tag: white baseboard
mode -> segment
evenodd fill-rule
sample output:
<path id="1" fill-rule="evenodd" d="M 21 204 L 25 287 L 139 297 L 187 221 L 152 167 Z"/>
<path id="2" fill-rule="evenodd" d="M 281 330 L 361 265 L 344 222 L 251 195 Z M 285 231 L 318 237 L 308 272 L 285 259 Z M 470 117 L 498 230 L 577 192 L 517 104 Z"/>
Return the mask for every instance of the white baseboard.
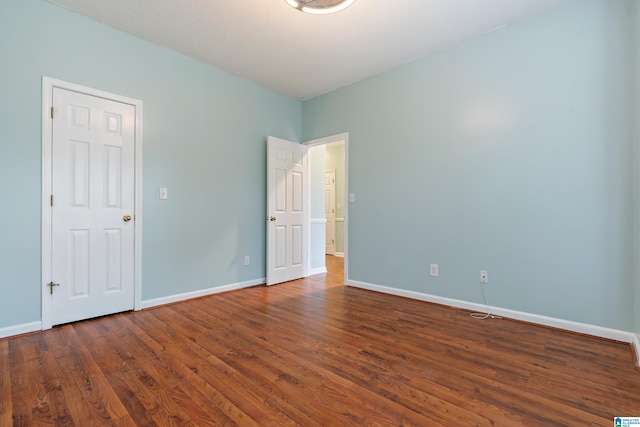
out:
<path id="1" fill-rule="evenodd" d="M 207 289 L 179 294 L 165 297 L 142 301 L 141 305 L 142 309 L 173 303 L 209 295 L 240 289 L 263 284 L 266 282 L 265 278 L 258 279 L 234 284 L 220 286 Z"/>
<path id="2" fill-rule="evenodd" d="M 327 271 L 326 267 L 321 267 L 319 268 L 310 269 L 308 272 L 308 274 L 309 276 L 317 274 L 327 273 Z"/>
<path id="3" fill-rule="evenodd" d="M 0 328 L 0 338 L 4 338 L 6 337 L 18 335 L 42 330 L 42 322 L 39 321 L 18 325 L 2 328 Z"/>
<path id="4" fill-rule="evenodd" d="M 635 364 L 637 368 L 640 368 L 640 335 L 636 334 L 633 334 L 632 343 L 632 345 L 634 349 L 634 353 L 636 357 Z"/>
<path id="5" fill-rule="evenodd" d="M 491 306 L 491 313 L 503 317 L 571 331 L 608 339 L 629 343 L 633 343 L 635 336 L 636 350 L 640 350 L 640 343 L 638 343 L 638 337 L 633 333 L 609 328 L 539 315 Z M 350 286 L 419 300 L 460 308 L 481 312 L 487 311 L 485 305 L 412 291 L 350 280 L 345 283 Z"/>
<path id="6" fill-rule="evenodd" d="M 336 252 L 335 251 L 334 256 L 344 258 L 345 254 L 344 256 L 344 253 L 339 252 Z"/>

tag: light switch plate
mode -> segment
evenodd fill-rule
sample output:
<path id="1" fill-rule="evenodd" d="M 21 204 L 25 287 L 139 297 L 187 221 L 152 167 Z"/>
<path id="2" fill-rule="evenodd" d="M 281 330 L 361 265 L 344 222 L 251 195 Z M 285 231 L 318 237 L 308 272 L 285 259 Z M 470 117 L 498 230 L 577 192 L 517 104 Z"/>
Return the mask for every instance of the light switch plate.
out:
<path id="1" fill-rule="evenodd" d="M 165 200 L 168 199 L 168 192 L 167 188 L 163 187 L 159 189 L 159 196 L 161 200 Z"/>

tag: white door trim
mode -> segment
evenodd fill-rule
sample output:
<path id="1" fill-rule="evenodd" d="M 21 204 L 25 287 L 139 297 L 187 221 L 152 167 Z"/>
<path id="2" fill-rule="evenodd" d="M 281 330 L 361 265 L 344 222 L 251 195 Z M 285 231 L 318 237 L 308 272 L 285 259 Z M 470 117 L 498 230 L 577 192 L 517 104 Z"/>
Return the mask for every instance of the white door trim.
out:
<path id="1" fill-rule="evenodd" d="M 334 142 L 344 141 L 345 159 L 345 166 L 344 194 L 345 200 L 343 201 L 344 211 L 344 281 L 345 285 L 349 281 L 348 264 L 348 250 L 349 246 L 348 241 L 349 231 L 348 233 L 349 225 L 349 205 L 348 201 L 349 179 L 349 133 L 347 132 L 304 142 L 304 144 L 310 147 L 314 146 L 323 145 Z M 307 243 L 308 247 L 307 254 L 308 259 L 306 264 L 311 265 L 310 255 L 311 253 L 310 247 L 311 241 L 310 231 L 311 227 L 307 227 Z M 310 180 L 308 180 L 308 192 L 311 193 L 310 184 Z M 307 201 L 308 205 L 307 209 L 310 213 L 310 200 Z"/>
<path id="2" fill-rule="evenodd" d="M 52 130 L 51 109 L 53 88 L 55 87 L 115 101 L 131 105 L 135 108 L 135 191 L 134 207 L 135 211 L 134 252 L 134 310 L 142 309 L 141 298 L 142 274 L 141 276 L 142 220 L 142 112 L 143 105 L 142 101 L 75 84 L 43 76 L 42 81 L 42 233 L 41 260 L 41 296 L 42 310 L 41 317 L 43 330 L 52 328 L 52 314 L 51 299 L 44 297 L 49 290 L 47 284 L 50 279 L 52 268 L 51 262 L 52 246 L 52 225 L 51 221 L 52 209 L 50 203 L 50 197 L 52 193 Z"/>

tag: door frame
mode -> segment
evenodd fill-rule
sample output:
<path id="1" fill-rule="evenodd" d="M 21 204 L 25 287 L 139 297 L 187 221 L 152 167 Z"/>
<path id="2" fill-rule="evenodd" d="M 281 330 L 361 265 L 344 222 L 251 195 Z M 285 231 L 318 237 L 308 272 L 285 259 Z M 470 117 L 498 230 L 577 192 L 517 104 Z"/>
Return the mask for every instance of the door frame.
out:
<path id="1" fill-rule="evenodd" d="M 344 284 L 348 283 L 349 279 L 348 269 L 349 235 L 349 204 L 348 200 L 349 180 L 349 132 L 342 133 L 329 136 L 304 142 L 303 144 L 311 147 L 321 145 L 325 145 L 334 142 L 344 141 L 345 158 L 344 163 L 345 176 L 344 183 L 344 199 L 343 203 L 344 209 Z M 307 265 L 311 265 L 311 229 L 310 224 L 307 228 Z M 308 183 L 308 194 L 311 194 L 311 181 L 309 178 Z M 310 199 L 308 196 L 307 201 L 308 204 L 307 209 L 310 213 Z"/>
<path id="2" fill-rule="evenodd" d="M 134 310 L 142 310 L 141 297 L 142 282 L 141 265 L 142 233 L 142 123 L 143 102 L 139 100 L 68 82 L 43 76 L 42 81 L 42 187 L 41 202 L 42 206 L 41 287 L 41 297 L 42 309 L 41 316 L 42 330 L 50 329 L 52 325 L 52 309 L 51 298 L 47 297 L 49 291 L 47 285 L 51 279 L 52 263 L 52 208 L 50 204 L 50 199 L 52 192 L 52 145 L 53 139 L 51 113 L 53 88 L 59 88 L 130 105 L 135 108 L 134 157 L 134 208 L 135 212 L 134 221 Z"/>

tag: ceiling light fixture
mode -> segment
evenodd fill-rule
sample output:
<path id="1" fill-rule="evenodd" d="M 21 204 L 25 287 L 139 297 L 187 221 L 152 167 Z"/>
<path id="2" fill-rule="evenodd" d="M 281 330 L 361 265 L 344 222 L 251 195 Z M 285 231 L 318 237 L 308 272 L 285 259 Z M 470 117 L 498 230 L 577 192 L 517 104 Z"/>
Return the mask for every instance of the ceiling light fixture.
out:
<path id="1" fill-rule="evenodd" d="M 315 14 L 329 14 L 338 12 L 344 10 L 355 2 L 355 0 L 285 0 L 289 5 L 298 10 L 306 13 Z"/>

